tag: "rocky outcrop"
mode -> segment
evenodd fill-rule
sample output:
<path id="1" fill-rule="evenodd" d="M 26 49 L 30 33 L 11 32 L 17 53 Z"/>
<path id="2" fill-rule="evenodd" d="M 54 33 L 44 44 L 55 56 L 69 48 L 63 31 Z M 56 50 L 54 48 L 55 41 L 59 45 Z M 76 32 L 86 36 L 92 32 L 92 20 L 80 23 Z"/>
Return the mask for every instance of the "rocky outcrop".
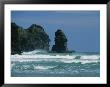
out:
<path id="1" fill-rule="evenodd" d="M 17 53 L 19 54 L 23 51 L 31 51 L 36 49 L 40 49 L 49 50 L 49 41 L 50 41 L 49 37 L 45 31 L 44 31 L 43 27 L 39 25 L 33 24 L 27 29 L 23 29 L 23 28 L 19 26 L 14 23 L 11 23 L 11 54 L 15 54 Z"/>
<path id="2" fill-rule="evenodd" d="M 62 30 L 61 31 L 60 29 L 56 31 L 55 34 L 55 38 L 54 42 L 55 40 L 55 45 L 53 45 L 52 50 L 54 52 L 58 52 L 58 53 L 62 52 L 60 53 L 68 51 L 67 50 L 67 39 L 65 35 Z"/>

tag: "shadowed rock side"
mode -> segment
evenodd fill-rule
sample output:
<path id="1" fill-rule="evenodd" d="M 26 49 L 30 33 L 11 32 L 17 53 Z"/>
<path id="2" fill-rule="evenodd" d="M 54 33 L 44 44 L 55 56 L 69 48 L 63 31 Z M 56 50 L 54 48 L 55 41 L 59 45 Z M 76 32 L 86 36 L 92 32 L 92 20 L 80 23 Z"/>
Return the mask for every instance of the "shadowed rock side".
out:
<path id="1" fill-rule="evenodd" d="M 11 54 L 17 54 L 15 53 L 19 54 L 23 51 L 31 51 L 36 49 L 40 49 L 49 50 L 49 41 L 50 41 L 49 37 L 42 27 L 39 25 L 33 24 L 29 27 L 30 28 L 24 29 L 21 27 L 20 27 L 14 23 L 11 23 Z"/>
<path id="2" fill-rule="evenodd" d="M 55 45 L 53 45 L 52 50 L 54 52 L 62 53 L 67 51 L 67 39 L 65 35 L 62 30 L 57 30 L 55 33 L 55 38 L 54 42 L 55 40 Z"/>

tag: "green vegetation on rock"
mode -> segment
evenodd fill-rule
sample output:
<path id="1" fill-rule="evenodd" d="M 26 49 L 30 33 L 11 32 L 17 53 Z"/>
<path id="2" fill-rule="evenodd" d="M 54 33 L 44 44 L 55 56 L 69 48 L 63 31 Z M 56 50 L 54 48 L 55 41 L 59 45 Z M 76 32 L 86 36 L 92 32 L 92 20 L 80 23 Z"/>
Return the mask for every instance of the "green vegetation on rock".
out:
<path id="1" fill-rule="evenodd" d="M 50 40 L 48 35 L 44 30 L 42 26 L 34 24 L 32 24 L 29 28 L 25 29 L 24 29 L 16 24 L 17 23 L 11 23 L 11 54 L 21 54 L 24 50 L 25 52 L 29 51 L 32 51 L 38 49 L 46 50 L 51 53 L 51 52 L 54 53 L 52 52 L 59 53 L 71 53 L 76 51 L 68 51 L 67 46 L 67 41 L 68 41 L 66 37 L 66 36 L 62 30 L 58 29 L 55 33 L 55 37 L 54 42 L 55 40 L 55 45 L 53 45 L 51 51 L 49 51 L 49 44 Z"/>
<path id="2" fill-rule="evenodd" d="M 48 35 L 47 34 L 44 30 L 42 26 L 34 24 L 32 24 L 29 28 L 25 29 L 23 29 L 23 28 L 19 26 L 14 23 L 11 23 L 11 54 L 17 54 L 15 53 L 19 54 L 23 51 L 31 51 L 36 49 L 40 49 L 49 50 L 49 44 L 50 40 Z"/>

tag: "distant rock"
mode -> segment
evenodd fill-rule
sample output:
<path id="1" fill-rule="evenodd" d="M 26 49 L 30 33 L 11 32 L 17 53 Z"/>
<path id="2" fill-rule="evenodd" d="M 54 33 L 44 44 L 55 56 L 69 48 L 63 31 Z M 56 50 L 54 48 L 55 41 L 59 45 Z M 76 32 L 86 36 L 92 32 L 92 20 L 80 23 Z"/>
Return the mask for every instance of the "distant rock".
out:
<path id="1" fill-rule="evenodd" d="M 49 37 L 45 31 L 44 31 L 43 27 L 39 26 L 41 25 L 32 24 L 27 30 L 28 34 L 27 33 L 28 37 L 28 49 L 33 49 L 31 50 L 38 49 L 42 49 L 49 50 L 49 41 L 50 41 Z M 30 44 L 30 42 L 31 42 L 31 43 Z"/>
<path id="2" fill-rule="evenodd" d="M 54 52 L 62 53 L 67 51 L 67 39 L 63 31 L 59 29 L 55 32 L 55 38 L 54 42 L 55 40 L 55 45 L 53 45 L 52 50 Z"/>
<path id="3" fill-rule="evenodd" d="M 34 24 L 33 24 L 27 29 L 23 29 L 23 28 L 19 26 L 14 23 L 11 23 L 11 53 L 13 54 L 17 54 L 15 53 L 20 54 L 21 54 L 22 51 L 31 51 L 36 49 L 40 49 L 49 50 L 49 44 L 50 40 L 48 35 L 47 34 L 44 30 L 42 26 Z"/>

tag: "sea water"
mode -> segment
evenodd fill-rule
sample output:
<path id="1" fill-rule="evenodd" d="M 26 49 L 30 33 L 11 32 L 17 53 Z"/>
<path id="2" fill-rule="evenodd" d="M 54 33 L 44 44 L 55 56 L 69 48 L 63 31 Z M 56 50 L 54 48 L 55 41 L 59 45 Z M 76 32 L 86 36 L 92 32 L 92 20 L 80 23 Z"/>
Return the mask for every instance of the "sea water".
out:
<path id="1" fill-rule="evenodd" d="M 24 52 L 20 55 L 16 54 L 15 55 L 11 55 L 11 76 L 14 77 L 99 77 L 100 75 L 100 57 L 99 53 L 85 52 L 79 53 L 80 52 L 70 53 L 49 53 L 45 51 L 37 50 L 29 52 Z"/>

